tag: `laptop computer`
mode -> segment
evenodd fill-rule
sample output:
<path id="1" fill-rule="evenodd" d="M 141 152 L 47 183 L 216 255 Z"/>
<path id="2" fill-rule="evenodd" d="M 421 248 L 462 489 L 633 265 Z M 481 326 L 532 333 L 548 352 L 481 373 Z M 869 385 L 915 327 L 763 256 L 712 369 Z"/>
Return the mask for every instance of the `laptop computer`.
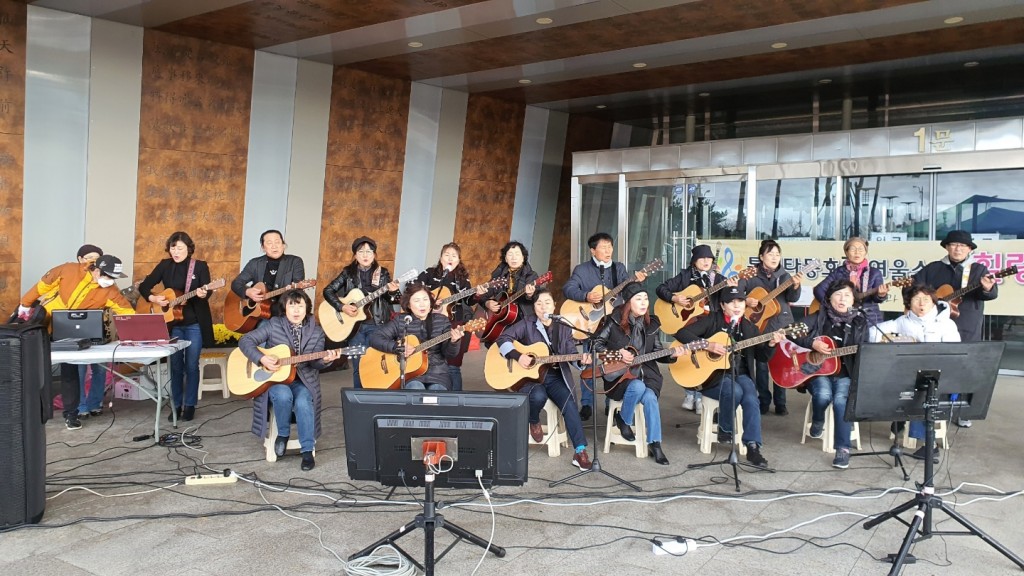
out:
<path id="1" fill-rule="evenodd" d="M 164 345 L 176 342 L 178 338 L 171 338 L 163 314 L 135 314 L 133 315 L 114 315 L 113 320 L 120 345 Z"/>
<path id="2" fill-rule="evenodd" d="M 102 344 L 106 342 L 104 333 L 103 310 L 96 309 L 92 310 L 53 310 L 51 314 L 52 340 L 56 341 L 65 340 L 88 340 L 94 344 Z"/>

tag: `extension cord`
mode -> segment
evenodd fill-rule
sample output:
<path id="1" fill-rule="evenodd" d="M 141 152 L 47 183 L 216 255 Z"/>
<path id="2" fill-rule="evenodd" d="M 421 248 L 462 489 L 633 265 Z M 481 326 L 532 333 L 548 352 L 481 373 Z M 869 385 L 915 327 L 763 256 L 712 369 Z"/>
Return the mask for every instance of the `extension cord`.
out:
<path id="1" fill-rule="evenodd" d="M 670 555 L 680 556 L 696 549 L 696 542 L 692 539 L 687 539 L 681 542 L 676 540 L 662 541 L 660 545 L 656 544 L 652 544 L 652 548 L 655 555 Z"/>
<path id="2" fill-rule="evenodd" d="M 185 479 L 185 485 L 201 485 L 224 484 L 231 484 L 237 482 L 237 478 L 233 473 L 227 476 L 221 475 L 205 475 L 187 476 Z"/>

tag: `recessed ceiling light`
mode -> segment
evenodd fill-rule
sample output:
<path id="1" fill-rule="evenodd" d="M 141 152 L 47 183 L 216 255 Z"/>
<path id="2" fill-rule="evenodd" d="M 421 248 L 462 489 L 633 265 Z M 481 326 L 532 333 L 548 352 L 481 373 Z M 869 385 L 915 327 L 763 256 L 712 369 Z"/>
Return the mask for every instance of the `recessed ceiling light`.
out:
<path id="1" fill-rule="evenodd" d="M 545 25 L 551 24 L 553 23 L 553 19 L 546 17 L 541 17 L 536 19 L 536 23 L 538 24 Z"/>
<path id="2" fill-rule="evenodd" d="M 638 62 L 631 65 L 635 68 L 640 69 L 647 67 L 647 64 L 643 62 Z"/>
<path id="3" fill-rule="evenodd" d="M 960 23 L 964 21 L 964 18 L 959 16 L 953 16 L 955 17 L 950 17 L 945 19 L 944 22 L 946 24 L 951 25 Z"/>
<path id="4" fill-rule="evenodd" d="M 819 80 L 818 81 L 819 84 L 826 85 L 832 83 L 832 80 L 828 78 L 823 78 Z"/>
<path id="5" fill-rule="evenodd" d="M 776 49 L 782 49 L 787 47 L 789 43 L 783 42 L 778 42 L 771 44 L 771 48 Z"/>
<path id="6" fill-rule="evenodd" d="M 964 63 L 964 67 L 971 68 L 979 66 L 980 63 L 977 61 L 969 61 Z"/>
<path id="7" fill-rule="evenodd" d="M 710 96 L 710 92 L 702 92 L 697 95 L 700 97 L 705 98 Z"/>
<path id="8" fill-rule="evenodd" d="M 525 85 L 527 84 L 531 84 L 532 82 L 532 80 L 528 79 L 520 79 L 518 82 Z"/>
<path id="9" fill-rule="evenodd" d="M 607 108 L 607 106 L 602 104 L 596 106 L 597 109 L 603 109 Z"/>
<path id="10" fill-rule="evenodd" d="M 408 43 L 408 46 L 414 48 L 418 48 L 423 46 L 423 43 L 415 41 L 413 41 Z"/>

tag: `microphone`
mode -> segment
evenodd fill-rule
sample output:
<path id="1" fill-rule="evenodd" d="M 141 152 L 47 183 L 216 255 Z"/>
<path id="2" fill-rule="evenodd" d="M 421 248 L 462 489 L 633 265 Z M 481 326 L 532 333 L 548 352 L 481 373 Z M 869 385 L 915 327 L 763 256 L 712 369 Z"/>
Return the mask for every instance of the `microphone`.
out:
<path id="1" fill-rule="evenodd" d="M 559 321 L 568 321 L 568 319 L 563 316 L 555 314 L 544 314 L 544 319 L 548 320 Z"/>
<path id="2" fill-rule="evenodd" d="M 454 269 L 450 266 L 445 266 L 444 269 L 445 275 L 448 275 Z"/>
<path id="3" fill-rule="evenodd" d="M 403 318 L 403 322 L 406 326 L 407 325 L 411 324 L 413 317 L 412 315 L 406 314 Z"/>

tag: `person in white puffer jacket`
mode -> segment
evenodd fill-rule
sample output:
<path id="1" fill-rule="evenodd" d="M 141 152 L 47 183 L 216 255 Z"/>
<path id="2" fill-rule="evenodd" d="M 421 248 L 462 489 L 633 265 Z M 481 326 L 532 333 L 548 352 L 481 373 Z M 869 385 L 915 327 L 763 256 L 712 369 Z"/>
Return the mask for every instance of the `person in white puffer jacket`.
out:
<path id="1" fill-rule="evenodd" d="M 916 284 L 904 291 L 905 306 L 909 309 L 906 313 L 898 318 L 880 323 L 870 328 L 869 337 L 871 342 L 881 342 L 893 338 L 900 340 L 910 338 L 917 342 L 961 342 L 961 337 L 955 322 L 950 318 L 949 307 L 945 302 L 938 301 L 935 290 L 926 285 Z M 909 436 L 923 441 L 925 434 L 924 421 L 911 421 L 909 427 Z M 923 446 L 910 456 L 916 459 L 924 459 L 927 449 Z M 937 458 L 938 448 L 933 456 Z"/>

